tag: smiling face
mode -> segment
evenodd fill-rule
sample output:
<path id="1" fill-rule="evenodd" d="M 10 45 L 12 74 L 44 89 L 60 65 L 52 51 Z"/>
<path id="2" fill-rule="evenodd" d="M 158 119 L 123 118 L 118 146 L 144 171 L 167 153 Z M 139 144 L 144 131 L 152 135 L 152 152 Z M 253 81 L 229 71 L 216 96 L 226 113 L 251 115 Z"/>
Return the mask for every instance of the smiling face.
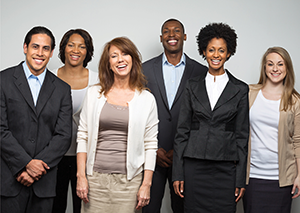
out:
<path id="1" fill-rule="evenodd" d="M 286 76 L 286 66 L 284 60 L 279 54 L 275 53 L 271 53 L 266 56 L 265 72 L 267 77 L 267 81 L 268 81 L 274 84 L 283 84 L 283 82 Z"/>
<path id="2" fill-rule="evenodd" d="M 209 70 L 210 74 L 215 75 L 219 75 L 224 73 L 224 65 L 227 59 L 230 55 L 227 50 L 227 46 L 226 41 L 222 38 L 216 39 L 218 38 L 214 38 L 210 40 L 205 51 L 203 51 L 203 53 L 205 56 L 209 66 Z"/>
<path id="3" fill-rule="evenodd" d="M 24 52 L 26 56 L 26 62 L 32 74 L 36 75 L 36 76 L 42 73 L 46 67 L 49 61 L 53 54 L 53 50 L 51 50 L 51 39 L 48 35 L 44 34 L 36 34 L 32 35 L 30 43 L 28 45 L 24 44 Z"/>
<path id="4" fill-rule="evenodd" d="M 109 50 L 109 60 L 110 68 L 114 73 L 115 78 L 128 78 L 129 81 L 130 74 L 132 67 L 132 57 L 128 54 L 123 52 L 118 48 L 116 46 L 112 45 Z"/>
<path id="5" fill-rule="evenodd" d="M 184 34 L 181 24 L 177 21 L 170 21 L 165 23 L 162 29 L 162 34 L 160 37 L 160 39 L 163 45 L 165 53 L 167 54 L 171 54 L 182 53 L 183 49 L 183 45 L 185 40 L 186 40 L 186 34 Z"/>
<path id="6" fill-rule="evenodd" d="M 86 57 L 87 51 L 84 39 L 78 34 L 75 34 L 71 35 L 65 48 L 65 63 L 69 64 L 72 66 L 83 66 L 83 63 Z"/>

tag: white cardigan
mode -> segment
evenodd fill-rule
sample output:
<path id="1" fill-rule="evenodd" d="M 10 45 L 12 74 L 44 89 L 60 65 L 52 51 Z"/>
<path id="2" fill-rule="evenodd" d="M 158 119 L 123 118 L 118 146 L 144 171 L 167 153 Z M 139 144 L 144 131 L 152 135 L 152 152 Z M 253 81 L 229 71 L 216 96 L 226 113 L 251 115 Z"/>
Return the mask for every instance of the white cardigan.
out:
<path id="1" fill-rule="evenodd" d="M 156 102 L 154 96 L 148 91 L 144 90 L 143 92 L 136 91 L 132 100 L 128 102 L 129 110 L 128 136 L 127 139 L 127 156 L 126 161 L 127 175 L 127 179 L 130 180 L 145 169 L 154 171 L 156 159 L 158 124 L 158 119 Z M 98 137 L 99 124 L 101 111 L 106 101 L 106 97 L 102 94 L 99 93 L 100 89 L 100 85 L 96 85 L 89 88 L 86 95 L 83 105 L 82 112 L 81 111 L 77 139 L 77 153 L 83 152 L 87 153 L 86 172 L 89 176 L 93 174 L 93 167 L 95 159 L 96 148 Z"/>

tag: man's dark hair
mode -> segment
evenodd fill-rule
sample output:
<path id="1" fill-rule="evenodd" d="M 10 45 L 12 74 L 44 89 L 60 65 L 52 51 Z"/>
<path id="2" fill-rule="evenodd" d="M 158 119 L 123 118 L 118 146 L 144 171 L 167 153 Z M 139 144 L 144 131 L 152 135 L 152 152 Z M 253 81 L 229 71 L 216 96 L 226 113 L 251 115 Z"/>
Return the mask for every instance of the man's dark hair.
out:
<path id="1" fill-rule="evenodd" d="M 48 35 L 51 39 L 51 52 L 55 47 L 55 39 L 51 31 L 45 27 L 41 26 L 35 26 L 37 27 L 33 27 L 26 35 L 24 40 L 24 44 L 26 44 L 28 46 L 31 40 L 32 36 L 32 35 L 39 34 L 44 34 Z"/>

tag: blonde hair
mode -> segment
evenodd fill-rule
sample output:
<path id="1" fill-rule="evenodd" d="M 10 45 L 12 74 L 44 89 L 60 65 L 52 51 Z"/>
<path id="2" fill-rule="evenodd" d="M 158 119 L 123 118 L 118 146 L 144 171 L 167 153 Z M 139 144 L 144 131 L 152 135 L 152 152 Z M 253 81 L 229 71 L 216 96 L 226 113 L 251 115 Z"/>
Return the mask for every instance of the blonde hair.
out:
<path id="1" fill-rule="evenodd" d="M 271 53 L 275 53 L 279 55 L 283 58 L 286 68 L 286 76 L 283 82 L 284 87 L 281 99 L 282 105 L 283 106 L 282 110 L 286 111 L 287 110 L 294 105 L 296 101 L 292 99 L 294 97 L 299 99 L 300 97 L 299 93 L 294 89 L 295 80 L 295 76 L 292 62 L 291 58 L 289 54 L 284 48 L 280 47 L 270 47 L 265 53 L 262 58 L 261 67 L 260 78 L 258 84 L 262 84 L 263 88 L 265 85 L 267 80 L 267 76 L 265 70 L 267 60 L 267 56 Z"/>
<path id="2" fill-rule="evenodd" d="M 145 86 L 147 82 L 145 77 L 142 71 L 141 55 L 137 48 L 131 40 L 125 37 L 118 37 L 105 44 L 100 60 L 99 65 L 99 77 L 101 89 L 100 88 L 100 93 L 104 93 L 105 96 L 111 88 L 114 82 L 114 72 L 110 69 L 109 56 L 109 51 L 111 46 L 115 46 L 123 52 L 129 54 L 132 58 L 132 68 L 130 74 L 129 85 L 131 89 L 136 89 L 140 92 L 146 88 Z"/>

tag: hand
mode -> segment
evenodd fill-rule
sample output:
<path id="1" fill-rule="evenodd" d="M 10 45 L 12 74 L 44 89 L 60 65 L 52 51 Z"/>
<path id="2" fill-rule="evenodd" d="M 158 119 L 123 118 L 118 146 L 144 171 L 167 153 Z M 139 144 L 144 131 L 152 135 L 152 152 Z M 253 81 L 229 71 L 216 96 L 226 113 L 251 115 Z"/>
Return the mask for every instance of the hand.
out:
<path id="1" fill-rule="evenodd" d="M 83 200 L 84 203 L 88 203 L 89 202 L 88 197 L 88 182 L 86 178 L 87 177 L 78 177 L 77 179 L 77 183 L 76 192 L 78 197 Z"/>
<path id="2" fill-rule="evenodd" d="M 293 199 L 299 197 L 300 193 L 300 176 L 297 176 L 294 182 L 291 194 L 293 194 L 293 198 L 292 196 Z M 298 189 L 297 193 L 295 195 L 296 189 Z"/>
<path id="3" fill-rule="evenodd" d="M 29 175 L 35 180 L 39 180 L 41 177 L 41 176 L 46 174 L 47 173 L 46 169 L 50 169 L 50 168 L 46 163 L 41 160 L 36 159 L 32 159 L 26 166 L 26 170 Z"/>
<path id="4" fill-rule="evenodd" d="M 20 173 L 17 178 L 16 178 L 18 182 L 19 182 L 23 185 L 28 187 L 32 185 L 34 183 L 34 179 L 25 171 L 24 171 Z"/>
<path id="5" fill-rule="evenodd" d="M 172 164 L 172 160 L 171 160 L 165 155 L 167 154 L 165 150 L 163 148 L 159 148 L 157 151 L 157 156 L 156 163 L 160 166 L 166 168 L 171 166 Z"/>
<path id="6" fill-rule="evenodd" d="M 184 193 L 184 181 L 174 181 L 173 183 L 173 187 L 176 194 L 182 198 L 184 198 L 183 191 Z"/>
<path id="7" fill-rule="evenodd" d="M 173 151 L 175 150 L 172 149 L 170 150 L 166 153 L 166 157 L 171 161 L 171 165 L 173 162 Z"/>
<path id="8" fill-rule="evenodd" d="M 140 188 L 137 194 L 137 199 L 138 203 L 136 207 L 137 210 L 139 210 L 143 207 L 149 204 L 150 200 L 150 185 L 145 185 L 143 184 Z"/>
<path id="9" fill-rule="evenodd" d="M 238 202 L 243 196 L 246 190 L 245 188 L 236 188 L 235 191 L 235 195 L 236 199 L 235 202 Z"/>

